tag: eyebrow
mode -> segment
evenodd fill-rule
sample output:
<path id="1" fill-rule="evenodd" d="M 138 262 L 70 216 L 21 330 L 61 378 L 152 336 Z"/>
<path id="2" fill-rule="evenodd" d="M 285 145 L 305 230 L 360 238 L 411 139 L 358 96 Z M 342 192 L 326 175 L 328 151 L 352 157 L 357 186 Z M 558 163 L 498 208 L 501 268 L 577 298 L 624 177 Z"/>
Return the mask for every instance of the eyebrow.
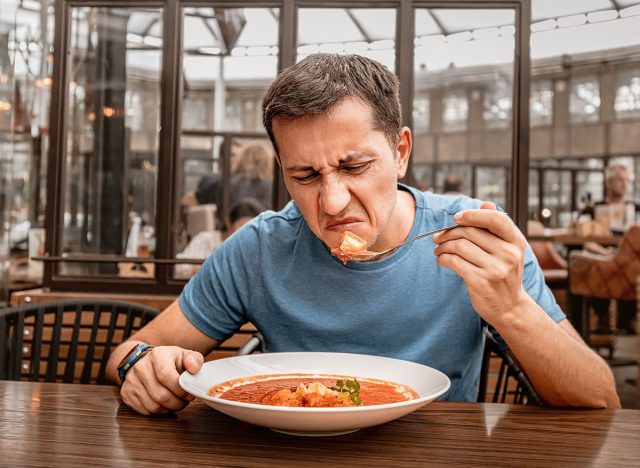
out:
<path id="1" fill-rule="evenodd" d="M 344 164 L 372 157 L 372 155 L 364 152 L 351 152 L 343 158 L 339 160 L 339 164 Z M 285 170 L 287 172 L 300 172 L 309 171 L 314 172 L 315 170 L 312 166 L 304 165 L 293 165 L 295 166 L 286 167 Z"/>

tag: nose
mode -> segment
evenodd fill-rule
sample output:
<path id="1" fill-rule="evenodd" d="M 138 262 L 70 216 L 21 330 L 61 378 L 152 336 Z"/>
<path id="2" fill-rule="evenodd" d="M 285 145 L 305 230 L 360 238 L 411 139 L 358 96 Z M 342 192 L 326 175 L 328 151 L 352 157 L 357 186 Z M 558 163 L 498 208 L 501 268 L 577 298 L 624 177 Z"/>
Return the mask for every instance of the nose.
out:
<path id="1" fill-rule="evenodd" d="M 331 216 L 337 215 L 343 211 L 350 202 L 351 196 L 348 186 L 345 181 L 341 180 L 338 174 L 327 174 L 323 179 L 320 188 L 320 208 L 327 214 Z"/>

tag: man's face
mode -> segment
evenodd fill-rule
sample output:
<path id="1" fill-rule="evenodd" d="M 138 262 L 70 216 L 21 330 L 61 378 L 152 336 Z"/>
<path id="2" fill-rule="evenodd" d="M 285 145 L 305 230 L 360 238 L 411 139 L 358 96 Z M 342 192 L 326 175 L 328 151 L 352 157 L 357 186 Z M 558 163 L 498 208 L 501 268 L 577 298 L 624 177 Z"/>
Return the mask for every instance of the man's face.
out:
<path id="1" fill-rule="evenodd" d="M 611 196 L 618 197 L 622 197 L 626 196 L 629 180 L 628 172 L 622 169 L 616 169 L 607 180 L 607 186 L 608 192 Z"/>
<path id="2" fill-rule="evenodd" d="M 327 114 L 308 116 L 296 119 L 275 119 L 273 125 L 286 186 L 291 196 L 302 213 L 310 229 L 329 247 L 338 246 L 341 232 L 348 230 L 366 239 L 372 249 L 381 248 L 394 240 L 395 226 L 402 222 L 406 223 L 406 211 L 396 210 L 398 201 L 397 180 L 405 175 L 411 146 L 411 138 L 409 130 L 405 128 L 400 132 L 396 146 L 392 147 L 386 135 L 372 128 L 371 109 L 360 100 L 349 98 L 344 100 Z"/>

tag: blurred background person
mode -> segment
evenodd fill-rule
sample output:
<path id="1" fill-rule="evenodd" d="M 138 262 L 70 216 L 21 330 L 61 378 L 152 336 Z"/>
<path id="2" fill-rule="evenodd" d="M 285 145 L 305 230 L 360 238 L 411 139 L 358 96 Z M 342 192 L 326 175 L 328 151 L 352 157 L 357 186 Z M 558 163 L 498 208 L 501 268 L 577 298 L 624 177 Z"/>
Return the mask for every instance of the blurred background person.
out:
<path id="1" fill-rule="evenodd" d="M 630 183 L 632 180 L 627 166 L 621 163 L 615 163 L 608 166 L 605 171 L 605 195 L 604 200 L 596 203 L 594 215 L 596 219 L 603 219 L 614 234 L 622 234 L 633 224 L 635 224 L 636 218 L 640 210 L 640 205 L 629 199 Z"/>
<path id="2" fill-rule="evenodd" d="M 628 199 L 629 185 L 632 180 L 627 166 L 621 163 L 614 163 L 606 167 L 605 174 L 605 200 L 595 203 L 595 218 L 610 228 L 612 233 L 621 235 L 634 223 L 640 211 L 640 205 Z M 631 301 L 617 301 L 617 323 L 612 323 L 610 312 L 612 304 L 609 299 L 591 298 L 590 303 L 597 316 L 597 327 L 596 332 L 608 334 L 614 329 L 628 334 L 636 334 L 636 304 Z M 585 245 L 585 250 L 594 253 L 599 254 L 604 258 L 611 258 L 615 256 L 616 249 L 606 248 L 588 241 Z"/>
<path id="3" fill-rule="evenodd" d="M 223 183 L 222 181 L 223 177 L 221 173 L 217 173 L 204 175 L 199 181 L 195 191 L 190 191 L 185 194 L 182 199 L 182 207 L 200 204 L 215 204 L 219 208 L 222 198 Z M 238 139 L 232 139 L 230 145 L 230 151 L 229 155 L 230 165 L 230 174 L 234 174 L 236 170 L 238 162 L 238 157 L 242 149 L 242 145 Z M 224 160 L 224 141 L 222 141 L 219 147 L 220 160 Z"/>
<path id="4" fill-rule="evenodd" d="M 273 181 L 273 165 L 274 155 L 264 143 L 256 141 L 246 144 L 238 156 L 236 169 L 231 179 L 230 186 L 230 204 L 232 205 L 237 201 L 246 198 L 252 198 L 258 201 L 265 207 L 272 207 Z"/>
<path id="5" fill-rule="evenodd" d="M 260 213 L 266 209 L 260 202 L 252 198 L 244 198 L 239 200 L 231 206 L 225 218 L 225 227 L 223 231 L 202 231 L 195 236 L 188 244 L 184 250 L 176 255 L 176 258 L 201 259 L 205 259 L 226 239 Z M 183 279 L 189 278 L 198 271 L 201 265 L 193 264 L 177 264 L 175 267 L 175 277 Z"/>

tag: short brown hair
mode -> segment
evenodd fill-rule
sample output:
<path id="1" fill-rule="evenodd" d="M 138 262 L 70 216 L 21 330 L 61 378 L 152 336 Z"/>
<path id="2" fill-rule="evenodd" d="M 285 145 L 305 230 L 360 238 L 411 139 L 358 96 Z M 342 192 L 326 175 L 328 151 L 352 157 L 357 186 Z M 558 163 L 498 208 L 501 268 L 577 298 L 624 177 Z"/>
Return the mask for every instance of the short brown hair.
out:
<path id="1" fill-rule="evenodd" d="M 397 77 L 381 64 L 365 57 L 353 54 L 343 55 L 322 53 L 310 55 L 296 64 L 284 70 L 271 85 L 263 100 L 263 123 L 277 153 L 278 149 L 272 127 L 273 120 L 278 117 L 295 118 L 328 112 L 345 98 L 355 97 L 360 99 L 371 108 L 373 120 L 373 128 L 382 132 L 388 137 L 390 144 L 394 147 L 401 125 L 401 111 L 399 97 L 399 85 Z"/>

